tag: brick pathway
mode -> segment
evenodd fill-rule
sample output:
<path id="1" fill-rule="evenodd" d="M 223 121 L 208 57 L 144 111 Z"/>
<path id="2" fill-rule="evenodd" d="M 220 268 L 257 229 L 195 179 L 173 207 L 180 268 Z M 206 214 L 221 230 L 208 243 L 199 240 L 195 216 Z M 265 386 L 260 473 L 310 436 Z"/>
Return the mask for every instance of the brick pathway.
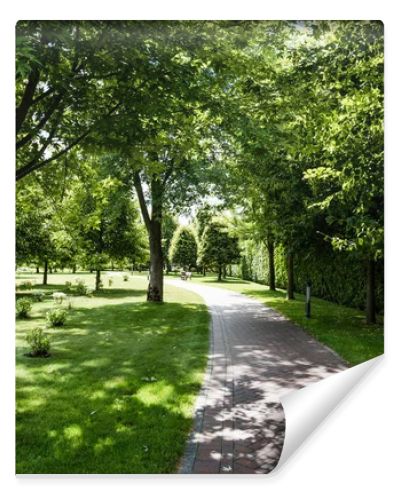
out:
<path id="1" fill-rule="evenodd" d="M 322 379 L 347 367 L 335 353 L 312 338 L 302 330 L 283 318 L 280 314 L 252 299 L 228 290 L 185 282 L 168 280 L 169 284 L 190 289 L 203 297 L 212 315 L 212 328 L 208 368 L 202 390 L 197 401 L 194 425 L 180 469 L 180 473 L 268 473 L 277 465 L 282 450 L 285 428 L 285 420 L 280 398 L 284 394 Z"/>

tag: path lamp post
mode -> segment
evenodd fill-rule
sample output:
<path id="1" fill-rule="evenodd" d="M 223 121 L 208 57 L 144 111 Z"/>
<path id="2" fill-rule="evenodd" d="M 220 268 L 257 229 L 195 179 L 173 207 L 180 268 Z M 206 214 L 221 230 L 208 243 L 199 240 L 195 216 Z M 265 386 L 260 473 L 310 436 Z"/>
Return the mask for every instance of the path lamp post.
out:
<path id="1" fill-rule="evenodd" d="M 306 287 L 306 301 L 305 308 L 306 318 L 311 318 L 311 283 L 312 282 L 308 281 Z"/>

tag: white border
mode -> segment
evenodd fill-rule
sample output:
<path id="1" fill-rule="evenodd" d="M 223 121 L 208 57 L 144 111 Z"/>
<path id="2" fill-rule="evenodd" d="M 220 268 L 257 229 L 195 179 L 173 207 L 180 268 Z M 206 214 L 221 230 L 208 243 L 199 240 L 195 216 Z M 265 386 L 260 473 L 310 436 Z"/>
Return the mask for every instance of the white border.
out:
<path id="1" fill-rule="evenodd" d="M 202 498 L 206 493 L 213 498 L 255 498 L 259 497 L 323 499 L 352 498 L 396 498 L 397 487 L 399 436 L 398 359 L 400 331 L 396 314 L 398 303 L 399 266 L 396 258 L 399 252 L 399 210 L 396 201 L 400 198 L 398 149 L 399 137 L 398 123 L 400 114 L 399 103 L 399 23 L 393 2 L 377 1 L 350 2 L 337 0 L 334 4 L 321 1 L 286 1 L 272 2 L 204 0 L 200 2 L 176 1 L 88 2 L 73 0 L 64 3 L 45 0 L 37 1 L 2 2 L 0 33 L 1 165 L 0 202 L 1 226 L 1 287 L 0 396 L 0 487 L 6 498 L 35 500 L 81 498 L 88 496 L 95 499 L 157 496 L 161 498 Z M 373 372 L 314 434 L 282 470 L 270 477 L 204 477 L 150 476 L 14 478 L 14 320 L 13 316 L 14 202 L 14 126 L 14 24 L 19 19 L 102 19 L 110 19 L 381 19 L 385 23 L 386 104 L 386 250 L 386 302 L 386 356 Z"/>

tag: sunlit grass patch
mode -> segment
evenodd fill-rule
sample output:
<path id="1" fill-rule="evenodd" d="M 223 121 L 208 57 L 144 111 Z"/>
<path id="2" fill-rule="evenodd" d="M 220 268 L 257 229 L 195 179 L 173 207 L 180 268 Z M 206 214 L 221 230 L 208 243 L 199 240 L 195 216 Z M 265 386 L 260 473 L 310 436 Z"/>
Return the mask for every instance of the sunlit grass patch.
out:
<path id="1" fill-rule="evenodd" d="M 164 305 L 145 302 L 147 282 L 146 278 L 132 277 L 125 283 L 122 278 L 114 278 L 112 287 L 91 297 L 76 297 L 64 327 L 48 328 L 51 339 L 51 356 L 47 358 L 27 358 L 25 336 L 29 330 L 44 323 L 47 311 L 55 307 L 51 295 L 46 295 L 43 302 L 33 303 L 31 319 L 17 321 L 17 473 L 166 473 L 176 471 L 192 422 L 193 405 L 202 382 L 208 351 L 208 313 L 200 298 L 193 293 L 167 286 Z M 37 283 L 34 288 L 48 291 L 61 286 L 66 280 L 73 281 L 74 275 L 58 274 L 49 276 L 49 284 L 46 288 Z M 90 286 L 95 277 L 88 273 L 77 275 Z"/>

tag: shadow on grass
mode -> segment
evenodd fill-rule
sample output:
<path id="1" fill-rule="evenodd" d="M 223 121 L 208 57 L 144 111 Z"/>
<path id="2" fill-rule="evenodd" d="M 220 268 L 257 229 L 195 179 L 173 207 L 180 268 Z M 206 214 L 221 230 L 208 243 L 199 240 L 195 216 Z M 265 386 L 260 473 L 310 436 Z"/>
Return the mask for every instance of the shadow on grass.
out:
<path id="1" fill-rule="evenodd" d="M 17 473 L 173 473 L 182 454 L 191 425 L 191 406 L 200 387 L 208 350 L 208 313 L 204 305 L 166 303 L 163 308 L 147 303 L 125 303 L 71 311 L 66 328 L 52 330 L 52 357 L 45 359 L 24 357 L 25 348 L 19 348 L 17 356 L 18 369 L 17 386 Z"/>
<path id="2" fill-rule="evenodd" d="M 142 290 L 128 289 L 120 288 L 122 289 L 112 288 L 104 288 L 100 290 L 93 293 L 94 298 L 95 297 L 109 299 L 119 298 L 132 297 L 137 297 L 141 296 L 145 299 L 146 295 L 146 291 Z"/>
<path id="3" fill-rule="evenodd" d="M 248 282 L 240 279 L 223 279 L 220 281 L 217 280 L 217 278 L 209 277 L 210 278 L 204 277 L 206 278 L 200 277 L 193 277 L 193 280 L 196 281 L 196 278 L 201 278 L 201 283 L 225 284 L 236 285 L 245 284 L 249 284 Z"/>

